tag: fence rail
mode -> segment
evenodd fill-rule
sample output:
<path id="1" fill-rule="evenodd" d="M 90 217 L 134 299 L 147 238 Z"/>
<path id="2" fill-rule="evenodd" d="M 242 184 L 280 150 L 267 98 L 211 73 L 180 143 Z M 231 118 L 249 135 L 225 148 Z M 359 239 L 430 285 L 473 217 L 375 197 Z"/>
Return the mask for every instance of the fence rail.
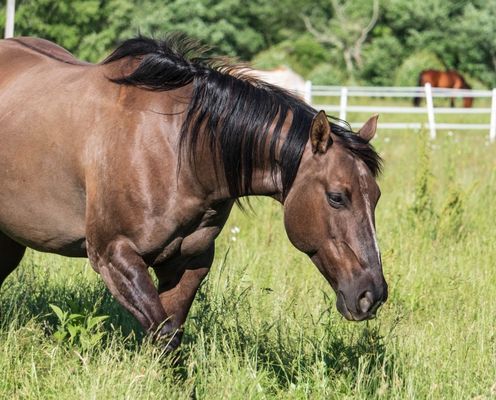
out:
<path id="1" fill-rule="evenodd" d="M 350 95 L 364 97 L 404 97 L 408 98 L 419 97 L 426 97 L 425 87 L 345 87 Z M 490 90 L 453 89 L 447 88 L 431 88 L 432 97 L 492 97 L 492 91 Z M 324 86 L 312 85 L 312 96 L 335 96 L 340 97 L 343 87 L 339 86 Z"/>
<path id="2" fill-rule="evenodd" d="M 420 114 L 427 115 L 428 124 L 414 122 L 380 123 L 379 127 L 385 129 L 419 129 L 427 125 L 432 139 L 436 138 L 437 130 L 455 129 L 485 130 L 489 131 L 489 138 L 491 142 L 496 141 L 496 88 L 492 90 L 481 90 L 433 88 L 428 83 L 423 87 L 364 87 L 314 86 L 307 81 L 305 97 L 316 109 L 323 109 L 330 112 L 339 112 L 340 119 L 345 119 L 348 112 L 365 112 L 387 114 Z M 351 106 L 347 104 L 350 97 L 417 98 L 426 98 L 426 107 L 392 106 Z M 433 98 L 454 98 L 456 97 L 485 98 L 491 98 L 491 107 L 465 108 L 434 107 Z M 436 114 L 451 114 L 490 115 L 490 124 L 476 123 L 435 123 Z M 340 97 L 339 105 L 333 104 L 320 104 L 313 101 L 315 97 Z M 352 128 L 359 127 L 360 123 L 351 123 Z"/>

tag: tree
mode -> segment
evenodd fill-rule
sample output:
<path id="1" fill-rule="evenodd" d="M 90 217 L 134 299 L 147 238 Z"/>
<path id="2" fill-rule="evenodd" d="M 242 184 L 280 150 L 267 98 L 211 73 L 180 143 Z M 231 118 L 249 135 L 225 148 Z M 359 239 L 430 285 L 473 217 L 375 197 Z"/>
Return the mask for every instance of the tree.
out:
<path id="1" fill-rule="evenodd" d="M 239 57 L 244 60 L 254 60 L 267 64 L 281 62 L 288 63 L 301 73 L 320 82 L 340 84 L 347 80 L 383 85 L 392 84 L 398 72 L 405 75 L 400 81 L 410 81 L 409 72 L 418 69 L 426 55 L 446 68 L 455 69 L 492 87 L 496 81 L 496 0 L 381 0 L 379 9 L 379 0 L 280 0 L 273 2 L 261 0 L 170 0 L 166 2 L 159 0 L 17 0 L 16 34 L 42 37 L 58 43 L 79 57 L 89 61 L 101 60 L 120 41 L 141 33 L 159 36 L 170 31 L 181 31 L 214 48 L 216 53 Z M 0 30 L 5 22 L 5 12 L 0 9 Z"/>
<path id="2" fill-rule="evenodd" d="M 455 69 L 492 87 L 496 79 L 496 5 L 495 1 L 475 0 L 422 0 L 418 2 L 412 2 L 408 0 L 387 0 L 382 24 L 389 26 L 394 36 L 401 39 L 405 54 L 415 55 L 427 51 L 436 55 L 443 64 L 445 69 Z"/>
<path id="3" fill-rule="evenodd" d="M 55 42 L 73 52 L 78 56 L 90 61 L 96 61 L 102 58 L 110 47 L 114 46 L 121 31 L 129 25 L 128 15 L 132 7 L 132 0 L 22 0 L 17 2 L 16 20 L 15 31 L 17 35 L 41 37 Z"/>
<path id="4" fill-rule="evenodd" d="M 160 35 L 166 32 L 177 31 L 183 32 L 194 38 L 214 47 L 221 53 L 232 56 L 239 56 L 247 60 L 266 46 L 263 31 L 253 26 L 253 16 L 242 0 L 173 0 L 166 3 L 155 0 L 141 0 L 134 9 L 134 13 L 130 26 L 120 35 L 127 37 L 135 35 L 139 31 L 146 34 Z"/>
<path id="5" fill-rule="evenodd" d="M 350 79 L 354 80 L 356 75 L 356 69 L 360 69 L 363 67 L 362 50 L 364 44 L 369 34 L 376 24 L 379 16 L 379 0 L 373 0 L 371 15 L 367 16 L 363 15 L 364 6 L 355 2 L 347 2 L 339 0 L 331 0 L 333 15 L 330 19 L 324 20 L 320 19 L 313 22 L 311 17 L 307 15 L 302 15 L 303 20 L 308 31 L 320 42 L 324 44 L 333 46 L 340 50 Z"/>
<path id="6" fill-rule="evenodd" d="M 455 34 L 457 38 L 451 46 L 453 51 L 457 53 L 458 67 L 462 70 L 479 79 L 490 87 L 493 87 L 496 81 L 496 2 L 486 2 L 477 7 L 473 4 L 468 4 L 465 8 L 462 17 L 450 28 L 452 38 Z"/>

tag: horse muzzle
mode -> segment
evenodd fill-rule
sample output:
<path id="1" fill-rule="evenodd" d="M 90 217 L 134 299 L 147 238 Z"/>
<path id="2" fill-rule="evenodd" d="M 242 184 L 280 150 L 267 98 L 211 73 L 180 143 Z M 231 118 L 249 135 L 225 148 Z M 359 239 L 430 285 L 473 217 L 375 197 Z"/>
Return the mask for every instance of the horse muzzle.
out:
<path id="1" fill-rule="evenodd" d="M 375 318 L 377 310 L 387 300 L 388 294 L 388 287 L 386 282 L 382 276 L 378 282 L 371 277 L 370 274 L 364 273 L 364 276 L 348 285 L 340 286 L 336 292 L 337 296 L 336 306 L 338 310 L 347 320 L 354 321 L 360 321 Z"/>

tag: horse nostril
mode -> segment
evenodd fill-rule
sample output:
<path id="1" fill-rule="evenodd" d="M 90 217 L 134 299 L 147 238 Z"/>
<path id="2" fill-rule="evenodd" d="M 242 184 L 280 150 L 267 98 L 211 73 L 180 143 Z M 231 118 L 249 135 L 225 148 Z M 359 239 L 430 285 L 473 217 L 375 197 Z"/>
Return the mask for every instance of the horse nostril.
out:
<path id="1" fill-rule="evenodd" d="M 359 299 L 359 309 L 360 309 L 362 313 L 367 313 L 372 307 L 373 303 L 373 299 L 372 292 L 368 291 L 367 291 L 363 293 Z"/>

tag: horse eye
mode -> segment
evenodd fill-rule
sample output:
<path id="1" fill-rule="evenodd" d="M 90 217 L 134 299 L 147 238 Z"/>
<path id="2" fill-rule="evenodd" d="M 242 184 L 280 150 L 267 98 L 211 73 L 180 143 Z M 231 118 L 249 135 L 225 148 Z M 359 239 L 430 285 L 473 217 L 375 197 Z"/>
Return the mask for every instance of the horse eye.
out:
<path id="1" fill-rule="evenodd" d="M 344 206 L 345 205 L 345 201 L 344 196 L 340 193 L 334 193 L 331 192 L 327 193 L 327 198 L 330 205 L 335 208 L 339 208 Z"/>

